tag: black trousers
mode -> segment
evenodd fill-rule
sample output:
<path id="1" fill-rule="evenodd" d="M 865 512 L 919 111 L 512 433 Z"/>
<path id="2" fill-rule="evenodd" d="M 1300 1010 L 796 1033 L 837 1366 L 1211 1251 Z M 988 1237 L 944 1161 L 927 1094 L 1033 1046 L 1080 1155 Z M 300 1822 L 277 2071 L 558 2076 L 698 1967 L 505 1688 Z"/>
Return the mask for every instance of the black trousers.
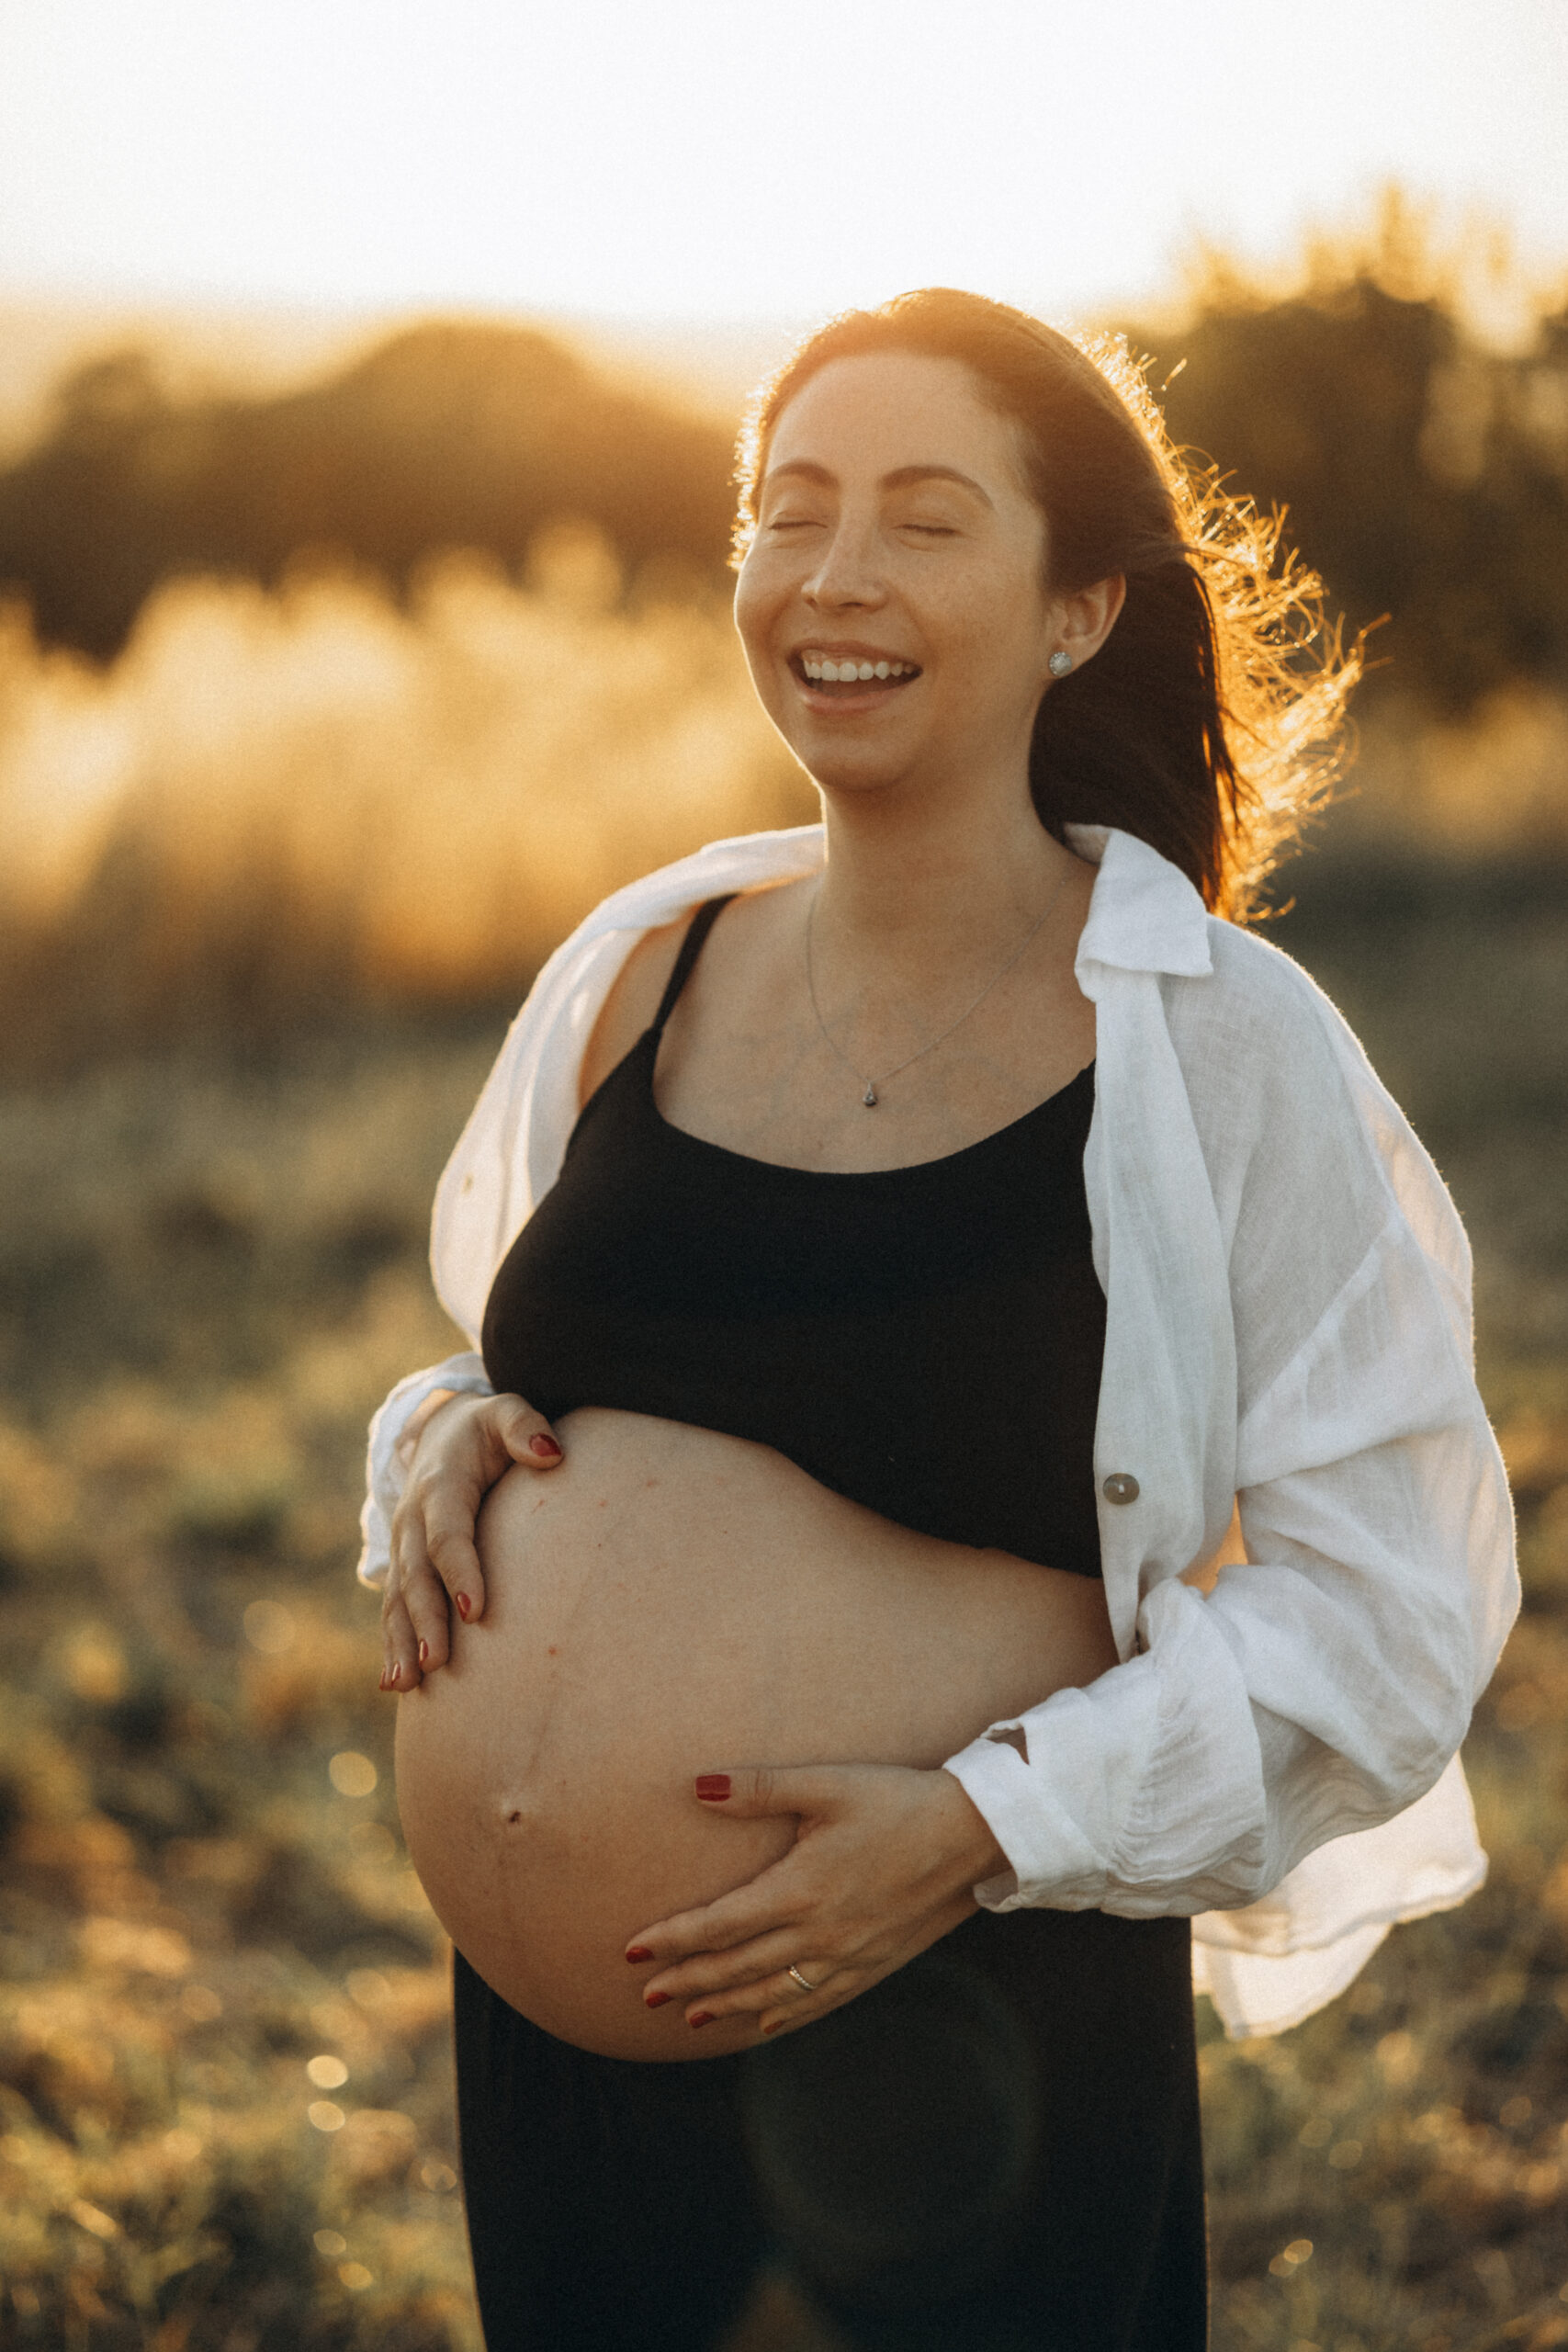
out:
<path id="1" fill-rule="evenodd" d="M 1204 2212 L 1188 1921 L 1031 1910 L 976 1917 L 843 2010 L 756 2050 L 689 2064 L 640 2064 L 600 2057 L 559 2041 L 519 2016 L 457 1957 L 455 1981 L 459 2136 L 471 2249 L 488 2352 L 710 2352 L 739 2315 L 763 2262 L 781 2262 L 843 2338 L 868 2352 L 1201 2352 L 1207 2339 Z"/>

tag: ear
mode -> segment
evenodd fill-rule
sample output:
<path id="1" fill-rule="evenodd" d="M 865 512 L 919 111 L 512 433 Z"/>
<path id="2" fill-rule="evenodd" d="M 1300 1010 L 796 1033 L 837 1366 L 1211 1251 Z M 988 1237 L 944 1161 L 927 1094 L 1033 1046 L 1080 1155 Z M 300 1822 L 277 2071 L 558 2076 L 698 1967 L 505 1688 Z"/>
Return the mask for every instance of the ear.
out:
<path id="1" fill-rule="evenodd" d="M 1121 613 L 1125 599 L 1126 584 L 1124 577 L 1116 573 L 1071 594 L 1055 599 L 1055 625 L 1052 634 L 1053 648 L 1070 655 L 1075 671 L 1094 656 L 1105 642 Z"/>

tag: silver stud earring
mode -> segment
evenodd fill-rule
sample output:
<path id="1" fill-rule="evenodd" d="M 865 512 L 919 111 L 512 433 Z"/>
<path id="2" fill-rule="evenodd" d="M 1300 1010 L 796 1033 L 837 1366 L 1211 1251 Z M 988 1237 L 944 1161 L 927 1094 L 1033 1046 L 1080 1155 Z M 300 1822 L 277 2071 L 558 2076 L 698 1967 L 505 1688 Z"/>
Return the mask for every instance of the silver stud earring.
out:
<path id="1" fill-rule="evenodd" d="M 1048 669 L 1053 677 L 1058 679 L 1064 678 L 1073 671 L 1074 664 L 1072 656 L 1063 649 L 1058 649 L 1049 657 Z"/>

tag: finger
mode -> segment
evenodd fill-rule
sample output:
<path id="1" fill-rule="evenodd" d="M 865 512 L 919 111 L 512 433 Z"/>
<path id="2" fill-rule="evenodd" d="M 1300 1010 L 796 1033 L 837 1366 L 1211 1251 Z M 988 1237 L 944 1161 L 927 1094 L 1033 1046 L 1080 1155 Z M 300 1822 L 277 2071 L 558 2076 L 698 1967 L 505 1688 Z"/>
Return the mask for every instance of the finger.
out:
<path id="1" fill-rule="evenodd" d="M 794 1963 L 812 1987 L 808 1994 L 785 1969 L 782 1984 L 787 1987 L 776 2002 L 765 1997 L 760 2007 L 759 2030 L 765 2035 L 790 2030 L 847 2002 L 886 1977 L 956 1928 L 969 1916 L 967 1907 L 955 1901 L 940 1906 L 892 1945 L 879 1939 L 862 1943 L 852 1955 L 826 1962 L 795 1960 Z M 696 2006 L 716 2012 L 751 2008 L 755 2004 L 750 1991 L 738 1991 Z M 780 1981 L 775 1979 L 763 1989 L 770 1996 Z"/>
<path id="2" fill-rule="evenodd" d="M 406 1669 L 410 1657 L 420 1670 L 446 1662 L 450 1647 L 448 1604 L 446 1590 L 419 1542 L 406 1532 L 400 1549 L 395 1549 L 383 1607 L 383 1625 L 388 1624 L 393 1606 L 400 1610 L 408 1629 L 403 1687 L 408 1687 Z"/>
<path id="3" fill-rule="evenodd" d="M 428 1566 L 418 1574 L 405 1577 L 400 1593 L 412 1626 L 419 1668 L 427 1672 L 446 1663 L 450 1648 L 450 1616 L 446 1588 Z"/>
<path id="4" fill-rule="evenodd" d="M 782 1874 L 799 1850 L 795 1849 L 750 1882 L 707 1905 L 667 1918 L 634 1937 L 626 1948 L 628 1958 L 638 1952 L 666 1967 L 698 1955 L 709 1956 L 723 1953 L 778 1929 L 792 1929 L 810 1905 L 797 1879 L 794 1890 Z"/>
<path id="5" fill-rule="evenodd" d="M 642 1988 L 645 2001 L 651 2007 L 663 2006 L 666 2001 L 777 1982 L 796 1961 L 805 1930 L 791 1926 L 725 1951 L 705 1951 L 692 1958 L 662 1968 L 648 1978 Z M 810 1976 L 815 1973 L 807 1968 L 802 1972 Z"/>
<path id="6" fill-rule="evenodd" d="M 390 1570 L 387 1586 L 388 1594 L 399 1592 L 412 1577 L 429 1571 L 430 1566 L 425 1539 L 425 1514 L 428 1499 L 412 1483 L 406 1488 L 393 1514 L 390 1532 Z"/>
<path id="7" fill-rule="evenodd" d="M 497 1399 L 492 1423 L 497 1436 L 513 1460 L 529 1468 L 547 1469 L 556 1467 L 563 1457 L 562 1442 L 548 1421 L 522 1398 L 509 1396 Z"/>
<path id="8" fill-rule="evenodd" d="M 771 2039 L 782 2034 L 795 2031 L 846 2004 L 869 1988 L 879 1978 L 860 1978 L 852 1982 L 840 1976 L 813 1996 L 764 2010 L 758 2018 L 759 2036 Z"/>
<path id="9" fill-rule="evenodd" d="M 837 1814 L 850 1793 L 850 1783 L 865 1768 L 750 1766 L 711 1770 L 696 1776 L 693 1790 L 700 1803 L 729 1817 L 752 1818 L 786 1814 L 820 1818 Z"/>
<path id="10" fill-rule="evenodd" d="M 730 1793 L 752 1816 L 809 1807 L 795 1842 L 774 1863 L 713 1903 L 655 1923 L 630 1940 L 626 1951 L 667 1964 L 697 1953 L 722 1951 L 775 1928 L 789 1926 L 807 1911 L 816 1893 L 817 1874 L 811 1869 L 808 1827 L 838 1808 L 859 1768 L 748 1768 L 743 1771 L 698 1775 L 695 1785 L 706 1802 L 730 1812 Z"/>
<path id="11" fill-rule="evenodd" d="M 802 1985 L 784 1970 L 773 1969 L 758 1981 L 720 1991 L 697 1995 L 688 2002 L 687 2022 L 694 2025 L 699 2018 L 705 2023 L 725 2016 L 755 2015 L 758 2018 L 779 2009 L 797 2010 L 802 2003 L 813 2003 L 835 1979 L 843 1979 L 849 1972 L 836 1969 L 819 1962 L 814 1974 L 810 1969 L 801 1969 L 807 1984 Z"/>
<path id="12" fill-rule="evenodd" d="M 821 2016 L 865 1990 L 882 1971 L 824 1970 L 807 1992 L 786 1973 L 774 1973 L 761 1984 L 699 1998 L 687 2007 L 687 2023 L 694 2030 L 723 2018 L 753 2017 L 761 2032 L 772 2018 L 797 2025 Z"/>
<path id="13" fill-rule="evenodd" d="M 483 1615 L 485 1598 L 484 1577 L 474 1539 L 477 1507 L 475 1501 L 442 1489 L 432 1496 L 426 1510 L 423 1528 L 425 1551 L 433 1576 L 444 1589 L 443 1612 L 446 1596 L 466 1623 Z"/>
<path id="14" fill-rule="evenodd" d="M 421 1679 L 417 1636 L 400 1594 L 389 1597 L 383 1608 L 382 1625 L 384 1657 L 380 1687 L 386 1690 L 405 1691 L 416 1686 Z"/>
<path id="15" fill-rule="evenodd" d="M 826 1973 L 809 1963 L 796 1962 L 814 1988 L 804 1994 L 794 1979 L 784 1975 L 788 1989 L 776 2003 L 763 2006 L 758 2017 L 759 2033 L 764 2037 L 795 2030 L 850 2001 L 889 1976 L 959 1924 L 963 1916 L 950 1905 L 926 1921 L 915 1934 L 901 1940 L 896 1949 L 863 1953 L 857 1962 L 830 1967 Z M 716 2010 L 721 2001 L 738 2007 L 750 2006 L 743 1996 L 730 1994 L 704 2006 Z"/>
<path id="16" fill-rule="evenodd" d="M 410 1578 L 428 1561 L 465 1623 L 482 1617 L 486 1600 L 485 1579 L 475 1542 L 476 1520 L 486 1494 L 514 1463 L 537 1470 L 556 1467 L 563 1457 L 560 1442 L 546 1420 L 521 1398 L 504 1396 L 481 1400 L 448 1398 L 455 1412 L 443 1428 L 435 1414 L 394 1521 L 394 1558 L 401 1561 Z M 425 1628 L 425 1638 L 437 1646 L 437 1632 Z"/>

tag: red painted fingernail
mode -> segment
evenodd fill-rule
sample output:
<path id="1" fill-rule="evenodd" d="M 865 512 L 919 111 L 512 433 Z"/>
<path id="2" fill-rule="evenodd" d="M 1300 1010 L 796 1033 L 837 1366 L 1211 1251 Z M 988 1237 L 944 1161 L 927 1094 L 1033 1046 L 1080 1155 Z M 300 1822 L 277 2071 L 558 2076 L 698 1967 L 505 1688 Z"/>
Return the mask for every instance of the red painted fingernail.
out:
<path id="1" fill-rule="evenodd" d="M 541 1432 L 534 1435 L 529 1442 L 530 1451 L 537 1457 L 548 1459 L 559 1458 L 562 1450 L 557 1441 L 552 1437 Z"/>
<path id="2" fill-rule="evenodd" d="M 771 2035 L 780 2030 L 784 2020 L 780 2019 L 770 2022 L 761 2026 L 761 2030 L 765 2035 Z"/>
<path id="3" fill-rule="evenodd" d="M 470 1615 L 471 1604 L 469 1598 L 465 1592 L 459 1591 L 456 1597 L 456 1604 L 460 1617 L 467 1623 Z"/>
<path id="4" fill-rule="evenodd" d="M 379 1688 L 383 1692 L 389 1688 L 389 1677 L 388 1670 L 384 1665 L 379 1679 Z"/>
<path id="5" fill-rule="evenodd" d="M 731 1780 L 728 1773 L 713 1773 L 697 1776 L 694 1783 L 695 1792 L 699 1800 L 711 1803 L 724 1801 L 731 1795 Z"/>
<path id="6" fill-rule="evenodd" d="M 626 1951 L 625 1957 L 628 1963 L 636 1964 L 650 1961 L 654 1955 L 649 1949 L 637 1945 Z"/>
<path id="7" fill-rule="evenodd" d="M 650 2008 L 655 2008 L 668 2004 L 673 1996 L 663 1991 L 651 1991 L 645 1996 L 645 2005 Z"/>
<path id="8" fill-rule="evenodd" d="M 429 1657 L 428 1642 L 423 1639 L 420 1640 L 418 1650 L 419 1662 L 422 1668 L 427 1665 Z"/>
<path id="9" fill-rule="evenodd" d="M 705 2011 L 699 2011 L 689 2018 L 688 2022 L 692 2028 L 696 2029 L 715 2021 L 714 2014 Z"/>
<path id="10" fill-rule="evenodd" d="M 389 1678 L 390 1685 L 396 1686 L 400 1683 L 401 1672 L 400 1662 L 395 1662 L 390 1669 Z"/>

